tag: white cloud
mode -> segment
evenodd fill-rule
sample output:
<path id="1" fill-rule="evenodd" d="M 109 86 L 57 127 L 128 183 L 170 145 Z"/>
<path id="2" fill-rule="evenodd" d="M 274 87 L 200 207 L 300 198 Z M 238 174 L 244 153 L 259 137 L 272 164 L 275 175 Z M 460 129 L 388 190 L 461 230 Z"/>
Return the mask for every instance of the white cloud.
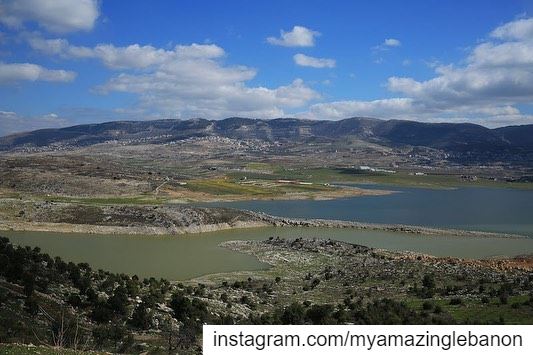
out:
<path id="1" fill-rule="evenodd" d="M 319 32 L 311 30 L 305 27 L 301 26 L 294 26 L 292 30 L 287 32 L 280 30 L 280 38 L 274 37 L 268 37 L 267 42 L 273 45 L 276 45 L 290 47 L 313 47 L 315 44 L 315 38 L 321 34 Z"/>
<path id="2" fill-rule="evenodd" d="M 226 55 L 222 48 L 213 44 L 204 45 L 200 44 L 178 45 L 172 50 L 168 50 L 135 44 L 124 47 L 117 47 L 110 44 L 100 44 L 93 48 L 73 46 L 63 39 L 46 40 L 34 35 L 26 36 L 28 42 L 33 48 L 49 54 L 53 54 L 66 58 L 92 58 L 101 60 L 103 64 L 110 68 L 123 71 L 95 89 L 97 93 L 106 94 L 114 91 L 138 94 L 142 109 L 158 111 L 176 117 L 196 117 L 217 118 L 233 115 L 260 117 L 283 116 L 286 109 L 298 108 L 319 97 L 318 93 L 306 86 L 302 80 L 294 80 L 291 84 L 275 88 L 255 87 L 247 87 L 246 82 L 254 78 L 257 70 L 244 66 L 226 66 L 220 60 Z M 142 71 L 128 71 L 128 69 L 142 69 Z"/>
<path id="3" fill-rule="evenodd" d="M 372 48 L 375 51 L 386 51 L 392 48 L 401 46 L 401 41 L 397 39 L 393 38 L 387 38 L 381 44 L 377 45 Z"/>
<path id="4" fill-rule="evenodd" d="M 510 22 L 499 27 L 490 33 L 492 37 L 504 40 L 525 40 L 533 38 L 533 18 L 529 18 L 527 19 L 522 19 Z"/>
<path id="5" fill-rule="evenodd" d="M 425 121 L 469 121 L 492 126 L 514 124 L 533 123 L 533 115 L 522 113 L 516 106 L 522 104 L 529 105 L 533 100 L 533 35 L 533 19 L 521 19 L 504 24 L 490 33 L 492 40 L 485 41 L 475 46 L 468 55 L 462 66 L 448 65 L 435 65 L 435 77 L 420 81 L 410 77 L 390 77 L 387 82 L 387 87 L 390 91 L 399 93 L 401 97 L 366 101 L 354 100 L 315 104 L 310 107 L 308 112 L 301 113 L 300 117 L 337 119 L 355 116 L 369 116 L 386 118 L 411 119 Z"/>
<path id="6" fill-rule="evenodd" d="M 74 80 L 77 74 L 71 71 L 59 70 L 51 70 L 35 64 L 25 63 L 0 63 L 0 83 L 8 83 L 20 81 L 41 81 L 64 82 L 68 82 Z"/>
<path id="7" fill-rule="evenodd" d="M 0 111 L 0 136 L 2 136 L 23 131 L 30 131 L 38 129 L 62 127 L 70 125 L 70 121 L 60 117 L 54 113 L 38 116 L 22 116 L 14 112 L 8 111 Z"/>
<path id="8" fill-rule="evenodd" d="M 387 38 L 380 44 L 373 47 L 372 48 L 373 55 L 375 55 L 376 56 L 373 61 L 376 64 L 381 64 L 385 62 L 385 58 L 383 56 L 385 52 L 390 50 L 392 48 L 401 46 L 401 42 L 397 39 L 391 38 Z"/>
<path id="9" fill-rule="evenodd" d="M 319 94 L 309 87 L 300 79 L 294 80 L 291 84 L 275 88 L 249 87 L 245 83 L 254 78 L 257 70 L 244 66 L 228 66 L 221 63 L 226 54 L 222 48 L 214 44 L 177 45 L 171 51 L 147 45 L 143 46 L 136 44 L 123 47 L 117 47 L 111 44 L 100 44 L 92 48 L 71 45 L 66 39 L 44 39 L 37 34 L 24 33 L 23 37 L 33 49 L 64 58 L 91 58 L 100 60 L 107 67 L 121 72 L 95 89 L 95 93 L 106 94 L 114 91 L 138 94 L 142 109 L 162 112 L 171 116 L 218 118 L 230 115 L 261 117 L 283 116 L 286 109 L 293 109 L 307 105 L 310 101 L 319 98 Z"/>
<path id="10" fill-rule="evenodd" d="M 338 120 L 351 117 L 374 117 L 388 119 L 399 119 L 429 122 L 470 122 L 484 125 L 490 127 L 496 127 L 508 125 L 527 124 L 533 123 L 533 115 L 523 114 L 516 108 L 512 106 L 493 106 L 474 107 L 468 106 L 449 109 L 444 109 L 428 106 L 421 102 L 410 98 L 391 98 L 365 101 L 361 100 L 349 100 L 315 104 L 310 106 L 308 111 L 297 114 L 299 118 L 314 119 L 325 119 Z"/>
<path id="11" fill-rule="evenodd" d="M 99 8 L 97 0 L 3 0 L 0 4 L 0 22 L 7 26 L 14 28 L 21 28 L 26 21 L 36 22 L 41 26 L 49 31 L 63 33 L 77 31 L 90 31 L 94 26 L 94 24 L 99 15 Z"/>
<path id="12" fill-rule="evenodd" d="M 418 81 L 412 78 L 398 77 L 389 78 L 388 83 L 389 89 L 440 108 L 450 108 L 468 106 L 472 107 L 489 106 L 505 106 L 533 102 L 533 34 L 533 18 L 513 21 L 503 25 L 491 32 L 491 37 L 497 40 L 483 42 L 475 46 L 466 58 L 466 65 L 459 67 L 451 65 L 439 65 L 435 67 L 436 77 L 423 81 Z"/>
<path id="13" fill-rule="evenodd" d="M 293 56 L 294 61 L 297 65 L 316 68 L 334 68 L 337 62 L 333 59 L 321 58 L 317 58 L 309 56 L 300 53 Z"/>
<path id="14" fill-rule="evenodd" d="M 222 48 L 213 44 L 178 45 L 171 50 L 136 44 L 120 47 L 109 44 L 100 44 L 94 47 L 75 46 L 63 39 L 44 39 L 34 34 L 24 34 L 31 48 L 64 58 L 91 58 L 101 61 L 105 66 L 120 72 L 95 90 L 103 94 L 116 91 L 136 94 L 139 99 L 139 109 L 173 117 L 194 117 L 219 118 L 233 115 L 270 118 L 301 110 L 300 117 L 328 119 L 337 119 L 354 116 L 368 116 L 429 121 L 454 121 L 467 120 L 488 125 L 518 124 L 533 121 L 532 115 L 522 114 L 516 105 L 533 103 L 533 38 L 529 34 L 532 19 L 523 19 L 504 24 L 491 32 L 488 39 L 475 45 L 459 65 L 434 65 L 434 77 L 426 80 L 395 76 L 388 78 L 387 89 L 398 97 L 373 100 L 351 100 L 314 104 L 306 110 L 306 106 L 321 96 L 298 78 L 288 85 L 272 88 L 247 85 L 256 75 L 256 69 L 244 66 L 223 64 L 225 53 Z M 297 25 L 292 32 L 282 32 L 281 38 L 268 38 L 271 44 L 296 46 L 313 45 L 316 32 L 303 28 L 312 34 L 306 38 L 295 34 L 302 32 Z M 297 64 L 315 67 L 335 67 L 335 60 L 296 54 L 293 59 Z M 389 38 L 377 47 L 386 48 L 402 45 L 397 39 Z M 44 80 L 45 74 L 36 76 Z"/>
<path id="15" fill-rule="evenodd" d="M 436 77 L 423 81 L 418 81 L 412 78 L 400 77 L 391 77 L 388 81 L 388 86 L 391 91 L 399 92 L 422 101 L 429 102 L 436 106 L 449 107 L 469 105 L 494 104 L 506 105 L 533 102 L 533 36 L 513 41 L 501 42 L 485 42 L 475 46 L 467 58 L 467 64 L 461 68 L 451 65 L 435 67 Z M 502 33 L 503 38 L 508 38 L 507 33 L 512 32 L 516 22 L 521 22 L 526 20 L 519 20 L 500 27 L 493 32 Z"/>
<path id="16" fill-rule="evenodd" d="M 307 87 L 301 79 L 294 80 L 291 84 L 273 89 L 262 87 L 246 87 L 245 82 L 255 77 L 255 71 L 245 67 L 224 67 L 217 63 L 205 60 L 186 60 L 163 65 L 153 72 L 142 74 L 119 74 L 97 89 L 104 94 L 112 91 L 127 92 L 138 94 L 143 107 L 154 109 L 179 117 L 194 117 L 217 118 L 226 117 L 235 115 L 240 116 L 270 118 L 284 115 L 285 109 L 298 108 L 306 105 L 310 101 L 320 97 L 315 91 Z"/>
<path id="17" fill-rule="evenodd" d="M 341 101 L 322 103 L 311 105 L 308 112 L 299 114 L 299 117 L 317 119 L 342 119 L 357 116 L 384 117 L 387 118 L 391 117 L 391 112 L 397 117 L 404 115 L 411 114 L 416 111 L 413 106 L 413 100 L 408 98 L 395 98 L 391 99 L 385 99 L 368 101 L 352 100 Z"/>
<path id="18" fill-rule="evenodd" d="M 363 100 L 349 100 L 315 104 L 310 106 L 309 112 L 301 113 L 299 116 L 318 119 L 322 118 L 337 119 L 342 119 L 347 117 L 362 116 L 378 117 L 400 119 L 410 119 L 430 121 L 437 117 L 443 118 L 444 117 L 453 118 L 454 116 L 465 117 L 473 114 L 491 116 L 520 116 L 520 111 L 514 107 L 510 106 L 504 106 L 462 107 L 450 109 L 437 108 L 411 98 L 391 98 L 387 99 L 382 99 L 365 101 Z"/>
<path id="19" fill-rule="evenodd" d="M 195 59 L 207 59 L 218 58 L 224 56 L 224 50 L 220 47 L 213 44 L 195 44 L 184 46 L 178 45 L 172 50 L 167 50 L 147 45 L 142 46 L 138 44 L 135 44 L 124 47 L 117 47 L 111 44 L 99 44 L 94 47 L 75 46 L 70 44 L 66 39 L 44 39 L 39 34 L 31 33 L 24 33 L 22 36 L 32 48 L 49 55 L 57 55 L 63 58 L 88 58 L 99 59 L 107 67 L 113 69 L 126 69 L 145 68 L 163 64 L 163 63 L 186 58 Z"/>
<path id="20" fill-rule="evenodd" d="M 385 39 L 383 43 L 384 46 L 393 47 L 397 47 L 401 46 L 401 42 L 397 39 L 391 38 L 387 38 L 389 39 Z"/>
<path id="21" fill-rule="evenodd" d="M 471 54 L 468 58 L 468 62 L 471 64 L 471 68 L 492 67 L 502 67 L 531 66 L 533 62 L 533 40 L 531 41 L 525 41 L 498 43 L 493 43 L 489 42 L 483 43 L 475 47 Z"/>
<path id="22" fill-rule="evenodd" d="M 218 58 L 224 56 L 225 54 L 224 50 L 220 47 L 214 44 L 198 44 L 194 43 L 190 45 L 178 45 L 175 47 L 175 51 L 178 57 L 187 58 Z"/>
<path id="23" fill-rule="evenodd" d="M 160 49 L 158 50 L 151 46 L 140 46 L 136 44 L 125 47 L 116 47 L 110 44 L 99 44 L 93 49 L 83 48 L 76 53 L 72 53 L 72 50 L 77 48 L 71 48 L 71 57 L 88 58 L 99 58 L 107 67 L 116 69 L 135 68 L 143 68 L 162 63 L 167 55 L 167 51 Z"/>

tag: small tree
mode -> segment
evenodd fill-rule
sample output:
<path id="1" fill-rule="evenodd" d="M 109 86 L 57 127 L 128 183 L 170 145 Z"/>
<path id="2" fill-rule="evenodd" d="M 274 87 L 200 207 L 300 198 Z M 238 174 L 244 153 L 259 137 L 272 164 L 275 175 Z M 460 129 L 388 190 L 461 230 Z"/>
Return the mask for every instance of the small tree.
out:
<path id="1" fill-rule="evenodd" d="M 124 287 L 120 286 L 115 290 L 114 295 L 109 298 L 107 303 L 111 311 L 117 315 L 124 316 L 127 312 L 128 300 L 127 291 Z"/>
<path id="2" fill-rule="evenodd" d="M 282 324 L 291 325 L 297 325 L 305 323 L 305 311 L 303 306 L 299 303 L 293 303 L 285 308 L 280 318 Z"/>
<path id="3" fill-rule="evenodd" d="M 34 316 L 38 314 L 39 310 L 39 305 L 36 296 L 32 293 L 31 295 L 26 297 L 24 304 L 24 308 L 30 315 Z"/>
<path id="4" fill-rule="evenodd" d="M 132 315 L 130 323 L 133 326 L 140 329 L 149 329 L 152 323 L 153 313 L 152 309 L 147 308 L 145 304 L 143 303 L 137 306 Z"/>

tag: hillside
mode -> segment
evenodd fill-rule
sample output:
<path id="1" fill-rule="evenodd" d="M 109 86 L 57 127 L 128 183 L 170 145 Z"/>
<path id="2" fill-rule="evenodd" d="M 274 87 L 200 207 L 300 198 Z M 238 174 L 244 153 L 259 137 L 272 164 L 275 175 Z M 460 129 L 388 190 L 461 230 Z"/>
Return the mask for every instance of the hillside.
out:
<path id="1" fill-rule="evenodd" d="M 233 117 L 218 121 L 201 119 L 181 120 L 121 121 L 98 124 L 81 125 L 57 129 L 46 129 L 12 135 L 0 138 L 0 150 L 6 151 L 24 147 L 39 147 L 67 145 L 72 146 L 86 146 L 109 141 L 118 141 L 128 143 L 144 142 L 163 143 L 192 137 L 215 136 L 238 139 L 258 139 L 268 141 L 280 141 L 305 142 L 311 139 L 319 139 L 334 140 L 345 137 L 352 137 L 387 146 L 399 146 L 404 145 L 429 147 L 454 152 L 531 152 L 533 148 L 533 125 L 515 126 L 491 129 L 476 124 L 429 123 L 395 120 L 384 120 L 356 117 L 338 121 L 316 121 L 285 118 L 266 120 Z"/>

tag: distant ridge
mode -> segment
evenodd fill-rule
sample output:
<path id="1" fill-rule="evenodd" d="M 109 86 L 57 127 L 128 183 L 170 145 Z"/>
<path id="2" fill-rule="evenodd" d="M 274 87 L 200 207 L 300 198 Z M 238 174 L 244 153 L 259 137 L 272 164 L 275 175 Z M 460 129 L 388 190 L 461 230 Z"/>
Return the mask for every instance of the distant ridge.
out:
<path id="1" fill-rule="evenodd" d="M 386 120 L 364 117 L 354 117 L 338 121 L 320 120 L 306 120 L 290 118 L 279 118 L 271 120 L 231 117 L 221 120 L 192 119 L 187 120 L 121 121 L 116 121 L 98 124 L 88 124 L 56 129 L 46 129 L 14 134 L 0 138 L 0 150 L 7 151 L 25 147 L 40 147 L 63 145 L 75 147 L 88 146 L 113 140 L 125 142 L 140 141 L 156 144 L 193 137 L 218 136 L 239 139 L 254 139 L 277 141 L 305 142 L 312 139 L 336 140 L 347 137 L 353 137 L 370 142 L 388 146 L 422 146 L 460 153 L 477 152 L 492 152 L 514 154 L 530 154 L 533 150 L 533 125 L 511 126 L 494 129 L 467 123 L 428 123 L 400 120 Z"/>

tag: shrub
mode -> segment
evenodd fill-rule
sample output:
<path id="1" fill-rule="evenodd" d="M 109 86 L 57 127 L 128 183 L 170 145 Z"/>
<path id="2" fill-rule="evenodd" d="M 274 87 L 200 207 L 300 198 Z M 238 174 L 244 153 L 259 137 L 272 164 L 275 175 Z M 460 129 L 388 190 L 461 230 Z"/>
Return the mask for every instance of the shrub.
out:
<path id="1" fill-rule="evenodd" d="M 434 308 L 434 304 L 432 302 L 426 301 L 422 304 L 422 309 L 425 310 L 432 310 Z"/>
<path id="2" fill-rule="evenodd" d="M 451 297 L 449 304 L 452 305 L 459 305 L 463 304 L 463 302 L 461 298 L 459 297 L 453 297 L 452 299 Z"/>
<path id="3" fill-rule="evenodd" d="M 501 294 L 499 297 L 500 302 L 503 306 L 504 305 L 508 303 L 508 295 L 506 294 Z"/>

